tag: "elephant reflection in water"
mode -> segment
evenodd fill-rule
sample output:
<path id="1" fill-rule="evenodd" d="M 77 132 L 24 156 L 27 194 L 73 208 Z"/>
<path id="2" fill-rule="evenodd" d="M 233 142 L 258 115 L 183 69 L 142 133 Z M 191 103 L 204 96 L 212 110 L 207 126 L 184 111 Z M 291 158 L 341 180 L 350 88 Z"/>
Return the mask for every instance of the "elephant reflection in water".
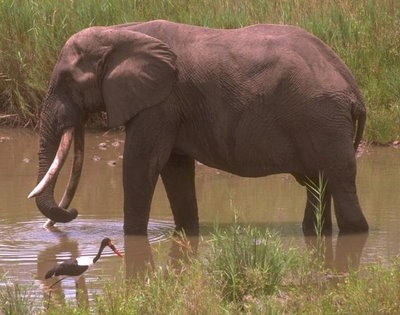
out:
<path id="1" fill-rule="evenodd" d="M 324 267 L 330 269 L 339 274 L 345 274 L 352 270 L 357 270 L 359 267 L 363 249 L 368 237 L 368 233 L 361 233 L 359 234 L 339 234 L 336 241 L 336 246 L 334 250 L 334 240 L 332 236 L 326 236 L 321 239 L 315 236 L 305 236 L 305 242 L 308 249 L 315 250 L 317 255 L 320 254 L 319 250 L 323 250 L 324 263 Z"/>
<path id="2" fill-rule="evenodd" d="M 61 254 L 70 253 L 72 259 L 80 256 L 79 246 L 76 240 L 69 239 L 65 234 L 61 234 L 58 244 L 50 246 L 40 252 L 37 259 L 37 276 L 38 278 L 46 289 L 44 297 L 47 302 L 45 304 L 49 305 L 52 297 L 57 304 L 64 304 L 66 298 L 62 286 L 60 282 L 50 288 L 54 281 L 54 279 L 45 279 L 45 275 L 47 271 L 54 267 L 57 262 L 57 255 Z M 84 308 L 88 308 L 88 291 L 84 275 L 76 281 L 76 299 L 79 307 Z"/>
<path id="3" fill-rule="evenodd" d="M 144 274 L 150 270 L 154 270 L 155 265 L 151 245 L 147 237 L 148 236 L 143 236 L 125 235 L 125 255 L 126 279 L 128 280 Z M 196 256 L 199 240 L 199 236 L 183 236 L 177 233 L 172 237 L 168 257 L 173 267 L 178 269 L 181 263 L 189 263 L 190 257 Z"/>
<path id="4" fill-rule="evenodd" d="M 344 274 L 351 270 L 358 270 L 363 249 L 368 237 L 368 233 L 361 233 L 359 234 L 339 234 L 336 240 L 336 246 L 334 246 L 334 240 L 332 236 L 324 236 L 322 239 L 322 247 L 324 250 L 324 267 L 332 270 L 340 274 Z M 151 246 L 146 236 L 125 236 L 125 257 L 126 279 L 129 280 L 150 270 L 154 270 L 154 263 Z M 190 257 L 194 257 L 197 252 L 199 241 L 199 237 L 195 236 L 190 236 L 182 237 L 178 235 L 173 238 L 169 254 L 169 258 L 174 267 L 179 268 L 180 263 L 190 263 Z M 313 250 L 317 249 L 318 238 L 315 236 L 305 236 L 304 239 L 308 249 Z"/>

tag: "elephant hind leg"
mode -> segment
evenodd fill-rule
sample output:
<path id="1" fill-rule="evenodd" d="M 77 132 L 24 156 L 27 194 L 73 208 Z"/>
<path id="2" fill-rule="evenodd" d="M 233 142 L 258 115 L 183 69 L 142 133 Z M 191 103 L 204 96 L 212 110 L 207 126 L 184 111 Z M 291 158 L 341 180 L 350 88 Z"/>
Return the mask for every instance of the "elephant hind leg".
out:
<path id="1" fill-rule="evenodd" d="M 341 181 L 335 185 L 332 185 L 332 194 L 334 202 L 336 219 L 341 234 L 352 233 L 360 233 L 367 232 L 369 228 L 367 221 L 365 217 L 362 212 L 356 192 L 356 188 L 354 184 L 349 187 Z"/>
<path id="2" fill-rule="evenodd" d="M 346 233 L 360 233 L 367 232 L 369 228 L 365 217 L 362 212 L 356 190 L 356 162 L 354 152 L 350 152 L 347 160 L 345 154 L 342 155 L 343 159 L 340 161 L 332 161 L 331 167 L 327 169 L 326 173 L 328 180 L 328 187 L 332 193 L 337 223 L 341 234 Z"/>
<path id="3" fill-rule="evenodd" d="M 195 170 L 194 159 L 185 155 L 172 153 L 167 163 L 161 172 L 161 175 L 172 210 L 177 231 L 183 230 L 188 235 L 198 235 L 199 231 L 199 224 L 198 211 L 195 188 Z"/>

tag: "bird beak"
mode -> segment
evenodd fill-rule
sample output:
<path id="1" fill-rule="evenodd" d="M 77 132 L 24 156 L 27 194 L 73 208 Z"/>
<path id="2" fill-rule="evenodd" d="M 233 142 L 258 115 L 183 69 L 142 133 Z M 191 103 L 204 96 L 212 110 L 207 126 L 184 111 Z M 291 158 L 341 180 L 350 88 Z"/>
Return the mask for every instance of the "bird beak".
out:
<path id="1" fill-rule="evenodd" d="M 124 257 L 123 256 L 115 247 L 112 243 L 109 243 L 108 245 L 114 252 L 114 253 L 120 257 Z"/>

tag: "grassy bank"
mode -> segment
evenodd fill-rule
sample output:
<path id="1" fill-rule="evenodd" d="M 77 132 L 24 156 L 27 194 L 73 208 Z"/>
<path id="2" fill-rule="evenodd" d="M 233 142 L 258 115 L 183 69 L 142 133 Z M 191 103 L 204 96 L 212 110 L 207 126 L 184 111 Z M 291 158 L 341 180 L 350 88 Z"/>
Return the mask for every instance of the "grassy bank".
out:
<path id="1" fill-rule="evenodd" d="M 91 0 L 72 1 L 50 0 L 37 1 L 25 0 L 0 0 L 0 30 L 2 38 L 0 42 L 0 124 L 36 124 L 38 111 L 47 86 L 50 75 L 60 49 L 67 38 L 80 29 L 93 25 L 107 25 L 135 21 L 142 21 L 161 18 L 181 22 L 213 27 L 230 28 L 243 26 L 256 23 L 284 23 L 298 25 L 312 32 L 333 47 L 353 71 L 363 91 L 368 109 L 368 120 L 365 138 L 382 144 L 400 138 L 400 3 L 395 0 L 362 0 L 358 1 L 346 0 L 331 1 L 325 0 L 248 0 L 245 5 L 240 1 L 212 0 L 184 0 L 166 1 L 162 0 L 130 1 L 114 0 L 99 2 Z"/>
<path id="2" fill-rule="evenodd" d="M 105 285 L 102 291 L 89 304 L 83 303 L 79 306 L 72 300 L 65 305 L 54 299 L 44 301 L 42 306 L 35 304 L 33 296 L 24 288 L 13 285 L 0 287 L 0 313 L 5 314 L 105 314 L 123 315 L 134 314 L 318 314 L 400 314 L 399 296 L 400 292 L 400 260 L 398 259 L 387 265 L 376 264 L 363 267 L 359 270 L 351 270 L 348 274 L 338 273 L 324 266 L 322 256 L 303 249 L 289 247 L 281 244 L 279 235 L 274 232 L 246 226 L 234 225 L 227 230 L 216 230 L 207 242 L 207 251 L 200 255 L 190 255 L 184 264 L 175 263 L 164 266 L 157 266 L 154 270 L 131 281 L 125 281 L 121 273 L 120 278 Z"/>

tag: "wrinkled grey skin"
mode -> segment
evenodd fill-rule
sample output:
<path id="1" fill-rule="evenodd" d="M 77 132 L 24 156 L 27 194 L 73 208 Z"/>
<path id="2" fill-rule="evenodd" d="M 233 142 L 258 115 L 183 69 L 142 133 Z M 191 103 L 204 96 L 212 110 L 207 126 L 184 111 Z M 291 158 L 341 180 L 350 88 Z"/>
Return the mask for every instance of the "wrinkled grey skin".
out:
<path id="1" fill-rule="evenodd" d="M 319 39 L 299 28 L 281 25 L 257 25 L 235 30 L 218 30 L 160 21 L 104 27 L 94 27 L 83 30 L 70 38 L 62 50 L 52 75 L 49 90 L 41 113 L 39 180 L 44 176 L 53 158 L 64 129 L 70 127 L 82 130 L 89 112 L 107 111 L 109 127 L 126 126 L 126 136 L 123 163 L 124 209 L 124 234 L 146 234 L 151 202 L 157 178 L 161 175 L 171 206 L 177 230 L 185 229 L 188 234 L 198 234 L 199 224 L 194 179 L 194 160 L 241 176 L 256 177 L 279 173 L 291 173 L 304 186 L 307 177 L 317 182 L 320 170 L 327 180 L 326 207 L 324 233 L 330 233 L 332 229 L 330 200 L 333 196 L 337 222 L 341 232 L 363 232 L 368 230 L 368 225 L 360 207 L 355 187 L 356 168 L 355 151 L 361 139 L 366 115 L 363 100 L 353 76 L 337 55 Z M 62 209 L 55 204 L 53 193 L 55 181 L 36 198 L 37 206 L 46 217 L 59 222 L 68 222 L 76 217 L 78 211 Z M 314 197 L 308 191 L 303 226 L 304 234 L 314 233 Z"/>

